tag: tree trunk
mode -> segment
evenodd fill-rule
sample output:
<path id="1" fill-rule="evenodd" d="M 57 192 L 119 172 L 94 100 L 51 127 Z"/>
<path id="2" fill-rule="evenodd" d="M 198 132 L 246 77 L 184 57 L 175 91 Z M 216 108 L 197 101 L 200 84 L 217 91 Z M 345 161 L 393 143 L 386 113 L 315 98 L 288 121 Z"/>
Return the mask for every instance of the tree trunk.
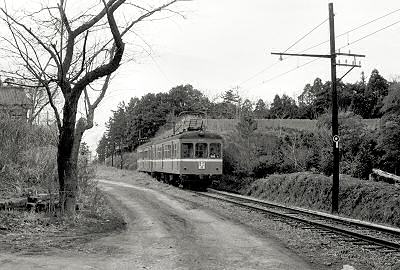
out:
<path id="1" fill-rule="evenodd" d="M 120 142 L 119 146 L 120 150 L 120 168 L 122 171 L 123 167 L 123 155 L 122 146 Z"/>
<path id="2" fill-rule="evenodd" d="M 76 121 L 77 103 L 73 103 L 65 104 L 63 114 L 63 125 L 60 131 L 58 147 L 58 153 L 57 158 L 59 182 L 60 204 L 62 211 L 67 215 L 75 215 L 75 208 L 77 200 L 78 182 L 78 159 L 79 147 L 81 136 L 76 136 L 75 132 L 76 130 L 75 125 Z"/>

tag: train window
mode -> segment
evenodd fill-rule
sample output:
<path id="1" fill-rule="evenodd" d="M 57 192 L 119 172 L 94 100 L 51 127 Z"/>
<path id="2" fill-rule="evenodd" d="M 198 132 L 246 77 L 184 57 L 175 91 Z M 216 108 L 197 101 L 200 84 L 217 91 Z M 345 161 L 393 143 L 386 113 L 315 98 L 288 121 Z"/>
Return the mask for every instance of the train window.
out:
<path id="1" fill-rule="evenodd" d="M 162 148 L 163 147 L 159 146 L 157 148 L 157 159 L 160 160 L 162 159 Z"/>
<path id="2" fill-rule="evenodd" d="M 171 157 L 171 145 L 167 145 L 163 146 L 164 148 L 164 158 L 166 159 L 170 159 Z"/>
<path id="3" fill-rule="evenodd" d="M 194 153 L 193 145 L 192 143 L 182 143 L 182 158 L 193 158 L 193 151 Z"/>
<path id="4" fill-rule="evenodd" d="M 207 150 L 208 146 L 207 143 L 197 143 L 196 146 L 195 157 L 198 158 L 206 158 L 208 155 L 208 150 L 207 152 L 208 148 Z"/>
<path id="5" fill-rule="evenodd" d="M 177 143 L 173 144 L 173 157 L 176 158 L 177 158 L 177 144 L 175 144 Z"/>
<path id="6" fill-rule="evenodd" d="M 219 143 L 210 143 L 210 158 L 221 158 L 221 144 Z"/>

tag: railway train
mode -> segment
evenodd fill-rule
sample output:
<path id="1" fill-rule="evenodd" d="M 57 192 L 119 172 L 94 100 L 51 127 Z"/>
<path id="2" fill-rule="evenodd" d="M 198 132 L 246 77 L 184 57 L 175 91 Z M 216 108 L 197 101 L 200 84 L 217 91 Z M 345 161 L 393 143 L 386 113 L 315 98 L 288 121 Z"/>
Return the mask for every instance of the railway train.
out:
<path id="1" fill-rule="evenodd" d="M 211 182 L 222 175 L 222 137 L 216 133 L 207 132 L 202 129 L 194 130 L 189 130 L 163 138 L 155 139 L 138 147 L 137 151 L 138 153 L 138 171 L 146 172 L 161 181 L 185 188 L 198 189 L 204 189 L 209 186 Z"/>

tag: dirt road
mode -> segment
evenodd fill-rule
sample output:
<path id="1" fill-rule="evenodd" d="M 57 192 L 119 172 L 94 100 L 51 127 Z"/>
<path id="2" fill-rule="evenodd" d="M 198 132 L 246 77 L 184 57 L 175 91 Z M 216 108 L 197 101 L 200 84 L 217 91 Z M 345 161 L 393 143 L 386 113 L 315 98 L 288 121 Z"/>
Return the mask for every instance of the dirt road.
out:
<path id="1" fill-rule="evenodd" d="M 268 237 L 253 233 L 244 226 L 233 222 L 193 203 L 178 197 L 183 192 L 188 196 L 187 191 L 178 190 L 173 196 L 156 189 L 141 178 L 136 181 L 129 180 L 108 174 L 99 176 L 99 183 L 108 194 L 113 205 L 120 210 L 128 224 L 128 228 L 125 232 L 116 234 L 88 243 L 86 248 L 82 251 L 57 252 L 44 255 L 28 255 L 0 254 L 0 269 L 166 269 L 313 269 L 307 263 Z"/>

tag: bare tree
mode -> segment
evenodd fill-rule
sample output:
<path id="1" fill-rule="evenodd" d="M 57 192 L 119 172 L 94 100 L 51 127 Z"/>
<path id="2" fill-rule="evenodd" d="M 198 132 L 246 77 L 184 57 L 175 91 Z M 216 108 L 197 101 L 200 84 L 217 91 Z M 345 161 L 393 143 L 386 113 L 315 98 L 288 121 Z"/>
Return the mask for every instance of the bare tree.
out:
<path id="1" fill-rule="evenodd" d="M 85 10 L 76 12 L 76 8 L 67 8 L 66 0 L 62 0 L 55 6 L 44 5 L 35 11 L 12 13 L 5 4 L 0 8 L 2 20 L 9 30 L 10 36 L 1 38 L 5 44 L 1 49 L 7 53 L 11 62 L 10 67 L 14 76 L 32 85 L 36 83 L 46 91 L 49 103 L 54 112 L 59 132 L 58 152 L 57 157 L 60 197 L 60 201 L 66 214 L 74 214 L 77 197 L 77 164 L 80 143 L 85 130 L 92 128 L 95 110 L 105 95 L 110 82 L 111 76 L 119 67 L 126 49 L 122 38 L 134 28 L 141 21 L 148 20 L 156 14 L 163 11 L 177 13 L 169 9 L 172 5 L 182 0 L 168 0 L 167 2 L 151 5 L 145 0 L 142 5 L 138 5 L 139 0 L 131 3 L 127 0 L 111 0 L 93 1 L 93 6 L 86 6 Z M 63 99 L 63 104 L 60 111 L 54 100 L 54 91 L 60 91 Z M 78 106 L 81 99 L 85 106 L 86 116 L 77 120 Z M 86 1 L 78 5 L 83 6 L 91 1 Z"/>

